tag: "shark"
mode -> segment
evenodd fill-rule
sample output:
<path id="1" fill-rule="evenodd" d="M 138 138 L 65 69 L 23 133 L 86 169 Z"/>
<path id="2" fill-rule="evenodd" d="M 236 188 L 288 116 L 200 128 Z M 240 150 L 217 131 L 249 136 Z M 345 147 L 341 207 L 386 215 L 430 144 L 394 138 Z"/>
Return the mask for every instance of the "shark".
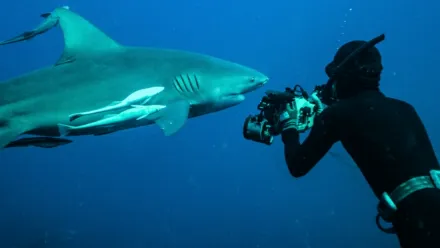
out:
<path id="1" fill-rule="evenodd" d="M 122 130 L 154 124 L 158 125 L 166 136 L 172 135 L 183 127 L 187 119 L 220 111 L 237 105 L 245 100 L 245 94 L 252 92 L 266 84 L 269 79 L 266 75 L 255 69 L 233 62 L 208 55 L 181 50 L 146 47 L 124 46 L 110 37 L 77 13 L 65 8 L 57 8 L 50 14 L 57 19 L 64 36 L 64 49 L 58 61 L 51 65 L 0 83 L 0 150 L 22 135 L 26 134 L 45 137 L 61 137 L 60 125 L 79 126 L 88 124 L 101 120 L 109 115 L 117 114 L 134 107 L 123 100 L 130 96 L 137 95 L 136 100 L 145 100 L 136 103 L 142 105 L 147 99 L 148 105 L 162 105 L 166 107 L 154 114 L 155 118 L 142 118 L 137 121 L 122 122 L 109 126 L 98 126 L 89 128 L 72 130 L 66 136 L 103 135 Z M 156 94 L 144 95 L 135 93 L 144 89 L 162 89 Z M 115 108 L 111 108 L 115 102 L 124 103 Z"/>

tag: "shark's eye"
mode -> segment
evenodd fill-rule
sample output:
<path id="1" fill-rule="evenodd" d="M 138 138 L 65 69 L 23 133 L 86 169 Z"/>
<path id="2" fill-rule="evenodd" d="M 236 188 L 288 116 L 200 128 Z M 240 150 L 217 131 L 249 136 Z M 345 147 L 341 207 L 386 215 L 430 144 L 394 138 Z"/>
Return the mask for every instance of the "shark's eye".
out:
<path id="1" fill-rule="evenodd" d="M 251 77 L 250 80 L 250 82 L 255 82 L 255 77 Z"/>

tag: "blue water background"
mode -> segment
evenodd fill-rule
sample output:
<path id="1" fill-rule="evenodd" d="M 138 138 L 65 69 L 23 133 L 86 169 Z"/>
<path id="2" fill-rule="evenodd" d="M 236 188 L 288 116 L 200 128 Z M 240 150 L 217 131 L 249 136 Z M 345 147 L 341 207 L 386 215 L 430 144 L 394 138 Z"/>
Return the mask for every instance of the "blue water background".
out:
<path id="1" fill-rule="evenodd" d="M 143 1 L 22 0 L 1 3 L 0 12 L 0 40 L 33 27 L 41 21 L 39 14 L 50 11 L 58 6 L 67 5 L 122 44 L 181 49 L 209 54 L 253 67 L 270 76 L 271 80 L 265 87 L 247 96 L 247 100 L 239 106 L 217 113 L 190 120 L 180 132 L 171 137 L 164 137 L 156 125 L 99 137 L 81 137 L 68 146 L 50 150 L 30 148 L 5 150 L 0 153 L 0 247 L 54 248 L 58 247 L 191 248 L 243 247 L 247 248 L 398 247 L 397 238 L 382 233 L 375 227 L 376 200 L 360 173 L 337 144 L 332 151 L 342 153 L 348 164 L 327 156 L 304 178 L 292 179 L 284 163 L 282 143 L 279 139 L 270 147 L 242 139 L 242 120 L 250 113 L 256 112 L 256 106 L 265 89 L 281 89 L 299 83 L 309 90 L 326 81 L 324 67 L 342 43 L 355 39 L 369 39 L 386 32 L 387 40 L 378 46 L 384 58 L 382 89 L 387 95 L 407 100 L 415 106 L 424 121 L 434 145 L 439 146 L 438 105 L 440 53 L 438 35 L 440 3 L 433 1 L 321 1 L 252 1 L 227 0 L 223 1 L 179 0 Z M 57 28 L 28 42 L 0 47 L 0 81 L 55 63 L 63 50 L 62 32 Z"/>

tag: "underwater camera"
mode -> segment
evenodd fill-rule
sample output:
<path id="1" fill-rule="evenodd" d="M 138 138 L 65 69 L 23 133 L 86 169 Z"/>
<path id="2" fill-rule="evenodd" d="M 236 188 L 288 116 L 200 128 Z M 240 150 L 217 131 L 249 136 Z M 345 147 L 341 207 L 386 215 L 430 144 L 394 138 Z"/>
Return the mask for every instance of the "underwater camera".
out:
<path id="1" fill-rule="evenodd" d="M 279 117 L 285 110 L 286 103 L 294 103 L 298 110 L 298 132 L 304 132 L 313 126 L 313 121 L 316 114 L 321 110 L 322 112 L 322 104 L 315 103 L 304 89 L 300 85 L 296 85 L 293 89 L 288 88 L 283 92 L 268 90 L 261 100 L 257 108 L 260 112 L 259 114 L 248 116 L 245 120 L 243 128 L 243 134 L 244 138 L 250 140 L 268 145 L 271 145 L 273 141 L 273 137 L 280 134 L 281 130 L 277 130 L 280 121 Z M 325 85 L 316 86 L 311 95 L 315 94 L 320 101 Z"/>

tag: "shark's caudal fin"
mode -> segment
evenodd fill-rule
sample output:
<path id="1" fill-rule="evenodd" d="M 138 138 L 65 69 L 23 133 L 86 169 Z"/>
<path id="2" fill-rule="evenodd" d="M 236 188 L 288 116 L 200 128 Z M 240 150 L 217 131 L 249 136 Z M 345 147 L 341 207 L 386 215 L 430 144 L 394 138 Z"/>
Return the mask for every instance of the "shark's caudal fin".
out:
<path id="1" fill-rule="evenodd" d="M 149 115 L 146 119 L 154 120 L 157 125 L 161 128 L 165 136 L 169 136 L 175 133 L 182 128 L 188 118 L 189 111 L 190 105 L 187 101 L 181 101 L 173 103 L 168 105 L 163 109 L 153 114 Z"/>
<path id="2" fill-rule="evenodd" d="M 63 54 L 56 64 L 58 65 L 75 61 L 77 56 L 86 55 L 95 52 L 112 49 L 117 49 L 121 47 L 118 43 L 113 40 L 87 20 L 75 13 L 65 8 L 60 7 L 55 10 L 51 13 L 59 18 L 59 23 L 62 29 L 64 36 L 65 46 Z"/>

